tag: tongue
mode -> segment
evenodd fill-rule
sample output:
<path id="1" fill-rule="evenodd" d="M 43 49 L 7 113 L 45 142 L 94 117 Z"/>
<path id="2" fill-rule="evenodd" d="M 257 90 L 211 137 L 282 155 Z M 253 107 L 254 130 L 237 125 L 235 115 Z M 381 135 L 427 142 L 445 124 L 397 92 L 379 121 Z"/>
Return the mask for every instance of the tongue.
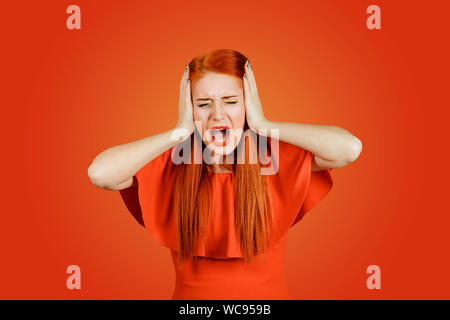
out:
<path id="1" fill-rule="evenodd" d="M 223 131 L 219 130 L 213 130 L 212 133 L 211 133 L 214 138 L 215 141 L 220 142 L 224 142 L 226 140 L 225 137 L 225 133 Z"/>

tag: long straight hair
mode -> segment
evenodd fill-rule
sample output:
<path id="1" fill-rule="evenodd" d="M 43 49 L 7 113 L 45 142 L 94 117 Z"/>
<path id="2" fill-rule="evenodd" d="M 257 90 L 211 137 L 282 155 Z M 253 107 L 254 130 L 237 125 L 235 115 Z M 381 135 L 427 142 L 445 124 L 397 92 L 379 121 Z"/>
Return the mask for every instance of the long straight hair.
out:
<path id="1" fill-rule="evenodd" d="M 238 144 L 237 150 L 234 154 L 234 160 L 232 164 L 224 163 L 223 167 L 234 174 L 235 216 L 235 222 L 239 244 L 245 263 L 251 263 L 253 255 L 263 253 L 267 248 L 271 226 L 273 221 L 270 196 L 266 176 L 261 174 L 261 168 L 259 146 L 250 136 L 244 134 L 249 127 L 245 120 L 244 131 Z M 189 163 L 184 163 L 175 166 L 176 174 L 176 180 L 174 188 L 175 195 L 175 207 L 178 235 L 178 261 L 180 266 L 184 261 L 195 256 L 199 241 L 206 241 L 208 226 L 212 210 L 212 177 L 214 173 L 213 165 L 204 163 L 203 152 L 206 147 L 198 133 L 196 129 L 187 141 L 192 145 L 184 150 L 190 150 Z M 235 50 L 219 49 L 209 54 L 194 58 L 189 64 L 190 79 L 198 79 L 207 71 L 227 74 L 242 79 L 245 68 L 246 57 Z M 194 163 L 195 154 L 194 147 L 196 143 L 201 146 L 201 163 Z M 256 164 L 250 160 L 250 153 L 256 156 Z M 238 157 L 243 157 L 238 164 Z"/>

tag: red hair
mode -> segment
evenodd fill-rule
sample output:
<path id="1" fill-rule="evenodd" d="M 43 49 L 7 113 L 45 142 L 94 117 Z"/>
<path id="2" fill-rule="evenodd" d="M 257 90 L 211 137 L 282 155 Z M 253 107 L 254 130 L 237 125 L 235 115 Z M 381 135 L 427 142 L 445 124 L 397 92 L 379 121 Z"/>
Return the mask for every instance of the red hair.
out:
<path id="1" fill-rule="evenodd" d="M 243 133 L 238 146 L 244 143 L 243 147 L 237 147 L 238 151 L 245 150 L 245 162 L 237 162 L 239 155 L 236 151 L 233 164 L 223 164 L 224 168 L 235 173 L 235 219 L 237 234 L 245 263 L 251 263 L 253 255 L 262 253 L 266 250 L 269 239 L 269 234 L 273 219 L 270 198 L 266 176 L 260 174 L 261 166 L 259 156 L 259 148 L 256 143 L 257 139 L 254 139 Z M 194 163 L 194 143 L 201 144 L 201 155 L 206 147 L 196 130 L 186 142 L 191 143 L 191 147 L 183 150 L 190 150 L 190 163 L 184 163 L 175 166 L 177 179 L 175 185 L 175 206 L 178 234 L 179 264 L 195 255 L 196 249 L 199 241 L 206 241 L 206 233 L 211 211 L 212 176 L 214 172 L 213 166 L 206 163 L 202 160 L 200 164 Z M 246 57 L 235 50 L 219 49 L 208 54 L 195 57 L 189 64 L 189 74 L 191 83 L 201 78 L 208 71 L 226 74 L 242 79 L 245 72 Z M 250 163 L 249 156 L 251 152 L 256 155 L 256 164 Z M 244 133 L 249 129 L 245 120 Z"/>

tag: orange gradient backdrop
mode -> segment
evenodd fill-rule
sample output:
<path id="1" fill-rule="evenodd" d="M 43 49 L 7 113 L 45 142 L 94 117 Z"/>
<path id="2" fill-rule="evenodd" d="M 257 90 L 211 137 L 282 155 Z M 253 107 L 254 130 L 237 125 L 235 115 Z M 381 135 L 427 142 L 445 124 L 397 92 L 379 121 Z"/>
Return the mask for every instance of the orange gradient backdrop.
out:
<path id="1" fill-rule="evenodd" d="M 448 225 L 446 150 L 441 139 L 446 133 L 448 100 L 438 96 L 446 93 L 447 50 L 443 45 L 447 36 L 444 1 L 429 1 L 417 7 L 406 1 L 168 1 L 30 1 L 2 5 L 3 120 L 3 218 L 0 236 L 2 251 L 0 299 L 167 299 L 171 297 L 175 279 L 169 250 L 155 241 L 130 215 L 118 192 L 99 189 L 92 185 L 86 170 L 96 155 L 107 148 L 139 139 L 170 129 L 176 124 L 179 83 L 185 65 L 195 56 L 219 48 L 231 48 L 242 52 L 252 63 L 264 111 L 269 120 L 340 126 L 356 136 L 363 142 L 363 150 L 356 162 L 332 172 L 334 187 L 324 200 L 289 232 L 286 267 L 289 287 L 295 299 L 384 299 L 449 298 Z M 81 266 L 82 290 L 66 289 L 66 267 L 72 264 Z M 365 269 L 372 263 L 381 267 L 381 290 L 367 290 Z M 81 30 L 67 30 L 65 10 L 72 3 L 81 7 Z M 371 3 L 381 6 L 381 31 L 366 28 L 366 9 Z"/>

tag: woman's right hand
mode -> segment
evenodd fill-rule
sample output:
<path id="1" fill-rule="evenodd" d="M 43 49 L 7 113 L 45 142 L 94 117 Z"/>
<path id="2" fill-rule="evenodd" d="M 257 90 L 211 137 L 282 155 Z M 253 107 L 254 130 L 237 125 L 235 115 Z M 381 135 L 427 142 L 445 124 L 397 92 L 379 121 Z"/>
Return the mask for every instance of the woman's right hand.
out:
<path id="1" fill-rule="evenodd" d="M 178 121 L 176 127 L 186 130 L 189 135 L 193 132 L 195 127 L 193 120 L 193 107 L 191 97 L 191 93 L 189 75 L 189 67 L 187 64 L 181 80 L 180 85 L 180 92 L 178 114 Z"/>

